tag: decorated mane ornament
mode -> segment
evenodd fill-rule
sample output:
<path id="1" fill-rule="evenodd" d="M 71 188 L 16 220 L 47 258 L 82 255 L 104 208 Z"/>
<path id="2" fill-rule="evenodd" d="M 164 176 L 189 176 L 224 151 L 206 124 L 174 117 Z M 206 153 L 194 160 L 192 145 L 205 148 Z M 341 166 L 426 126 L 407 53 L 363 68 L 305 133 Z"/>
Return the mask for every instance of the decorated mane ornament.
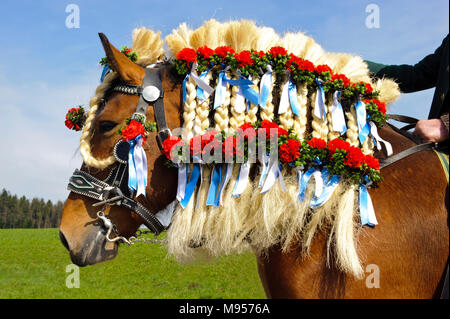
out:
<path id="1" fill-rule="evenodd" d="M 391 224 L 385 220 L 378 225 L 368 188 L 374 195 L 384 182 L 376 152 L 391 155 L 394 147 L 380 136 L 387 119 L 386 109 L 400 94 L 397 84 L 389 79 L 371 80 L 367 66 L 360 57 L 337 53 L 327 53 L 312 39 L 301 33 L 288 33 L 281 37 L 270 28 L 258 27 L 251 21 L 233 21 L 225 23 L 210 20 L 194 31 L 183 24 L 164 39 L 169 51 L 163 63 L 163 42 L 158 33 L 143 28 L 133 31 L 133 46 L 121 53 L 110 44 L 104 35 L 100 35 L 111 69 L 104 72 L 85 118 L 80 144 L 84 169 L 75 171 L 68 186 L 74 195 L 65 210 L 79 210 L 78 194 L 91 198 L 83 204 L 91 217 L 96 214 L 89 201 L 95 199 L 94 205 L 103 207 L 96 216 L 105 221 L 107 214 L 117 227 L 115 239 L 107 238 L 109 242 L 122 240 L 129 243 L 132 235 L 119 227 L 124 219 L 123 209 L 134 212 L 129 219 L 138 227 L 142 220 L 156 235 L 166 229 L 168 252 L 180 261 L 188 261 L 205 254 L 211 256 L 252 251 L 259 257 L 279 250 L 281 260 L 293 250 L 300 250 L 306 257 L 325 229 L 326 264 L 361 279 L 364 273 L 357 247 L 359 233 L 376 233 Z M 94 263 L 108 258 L 89 252 L 91 260 L 80 264 Z M 63 213 L 62 230 L 69 234 L 67 218 Z M 149 117 L 157 123 L 146 122 Z"/>

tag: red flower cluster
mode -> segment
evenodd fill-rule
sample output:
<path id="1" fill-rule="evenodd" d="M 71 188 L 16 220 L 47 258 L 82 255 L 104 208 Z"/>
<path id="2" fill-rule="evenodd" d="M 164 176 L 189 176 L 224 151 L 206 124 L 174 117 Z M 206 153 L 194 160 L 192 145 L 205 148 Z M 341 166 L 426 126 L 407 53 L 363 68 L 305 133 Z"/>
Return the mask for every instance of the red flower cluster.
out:
<path id="1" fill-rule="evenodd" d="M 197 58 L 197 54 L 195 50 L 190 48 L 185 48 L 178 52 L 176 56 L 177 60 L 181 60 L 186 62 L 187 64 L 191 63 L 196 62 Z"/>
<path id="2" fill-rule="evenodd" d="M 310 146 L 317 149 L 325 149 L 327 144 L 324 139 L 318 138 L 312 138 L 307 142 L 309 146 Z"/>
<path id="3" fill-rule="evenodd" d="M 222 145 L 222 151 L 224 155 L 226 163 L 232 160 L 234 156 L 237 156 L 242 157 L 244 154 L 244 150 L 238 147 L 239 143 L 239 141 L 236 136 L 230 136 L 226 138 L 225 139 Z"/>
<path id="4" fill-rule="evenodd" d="M 222 58 L 223 61 L 227 56 L 228 53 L 230 53 L 230 55 L 234 55 L 235 53 L 235 51 L 231 48 L 227 46 L 219 46 L 221 47 L 217 47 L 214 51 L 215 54 Z"/>
<path id="5" fill-rule="evenodd" d="M 377 170 L 380 170 L 380 165 L 378 159 L 370 155 L 366 155 L 364 159 L 364 163 L 370 168 Z"/>
<path id="6" fill-rule="evenodd" d="M 132 140 L 138 136 L 139 135 L 141 135 L 143 139 L 143 143 L 145 143 L 146 137 L 145 138 L 146 132 L 146 131 L 144 127 L 140 122 L 133 120 L 131 120 L 129 124 L 121 131 L 123 141 L 128 141 Z"/>
<path id="7" fill-rule="evenodd" d="M 246 122 L 239 127 L 237 131 L 237 138 L 240 139 L 245 138 L 249 141 L 253 141 L 256 137 L 256 131 L 251 123 Z"/>
<path id="8" fill-rule="evenodd" d="M 275 46 L 270 49 L 268 53 L 273 57 L 275 58 L 281 56 L 286 55 L 288 54 L 285 48 L 279 46 Z"/>
<path id="9" fill-rule="evenodd" d="M 340 150 L 344 150 L 344 151 L 348 152 L 350 145 L 349 143 L 341 139 L 337 138 L 334 139 L 328 142 L 328 147 L 331 156 L 335 153 Z"/>
<path id="10" fill-rule="evenodd" d="M 350 146 L 347 152 L 347 154 L 344 163 L 350 167 L 355 168 L 360 168 L 361 164 L 365 161 L 365 156 L 362 152 L 358 147 Z"/>
<path id="11" fill-rule="evenodd" d="M 266 120 L 261 121 L 261 126 L 260 130 L 264 130 L 266 135 L 266 139 L 277 138 L 283 135 L 287 137 L 290 134 L 286 130 L 282 128 L 277 124 L 273 122 Z"/>
<path id="12" fill-rule="evenodd" d="M 216 144 L 211 142 L 218 142 L 215 138 L 218 133 L 217 131 L 213 130 L 209 131 L 202 135 L 198 135 L 194 137 L 190 140 L 190 152 L 192 156 L 196 156 L 198 157 L 204 154 L 208 151 L 211 152 L 211 148 L 217 146 Z M 210 146 L 206 149 L 204 148 L 208 145 Z"/>
<path id="13" fill-rule="evenodd" d="M 254 65 L 255 62 L 254 61 L 251 57 L 251 52 L 246 50 L 247 51 L 242 51 L 242 52 L 236 55 L 236 59 L 239 64 L 239 67 L 244 67 L 247 65 Z"/>
<path id="14" fill-rule="evenodd" d="M 368 83 L 361 81 L 360 82 L 354 83 L 351 85 L 352 89 L 356 89 L 355 90 L 359 87 L 362 92 L 360 93 L 365 94 L 370 94 L 374 91 L 373 90 L 372 86 Z"/>
<path id="15" fill-rule="evenodd" d="M 182 147 L 184 144 L 180 138 L 175 136 L 170 136 L 170 137 L 166 139 L 163 143 L 163 149 L 162 151 L 163 153 L 168 159 L 173 161 L 174 160 L 172 151 L 175 150 L 175 147 Z"/>
<path id="16" fill-rule="evenodd" d="M 214 54 L 214 50 L 211 49 L 206 46 L 204 46 L 197 49 L 197 53 L 199 56 L 200 57 L 205 60 L 209 60 L 212 55 Z"/>
<path id="17" fill-rule="evenodd" d="M 385 103 L 382 102 L 377 99 L 367 99 L 363 101 L 365 102 L 363 103 L 369 104 L 367 103 L 372 103 L 376 105 L 379 112 L 380 111 L 384 116 L 386 113 L 386 107 Z"/>
<path id="18" fill-rule="evenodd" d="M 321 74 L 324 73 L 329 72 L 330 75 L 332 75 L 332 70 L 328 65 L 322 64 L 324 65 L 319 65 L 315 67 L 315 71 L 317 74 Z"/>
<path id="19" fill-rule="evenodd" d="M 350 86 L 351 83 L 349 79 L 343 74 L 332 74 L 331 81 L 333 82 L 337 80 L 339 81 L 340 80 L 342 81 L 343 87 L 347 87 Z"/>
<path id="20" fill-rule="evenodd" d="M 76 131 L 80 131 L 81 130 L 84 123 L 84 110 L 81 106 L 78 108 L 70 108 L 65 117 L 65 126 L 70 129 L 72 129 Z"/>
<path id="21" fill-rule="evenodd" d="M 294 64 L 295 67 L 298 67 L 301 63 L 304 60 L 300 58 L 291 53 L 289 56 L 290 57 L 286 63 L 286 67 L 289 71 L 290 70 L 292 65 Z"/>
<path id="22" fill-rule="evenodd" d="M 301 142 L 297 140 L 287 138 L 287 143 L 280 145 L 279 150 L 279 152 L 280 160 L 285 163 L 290 163 L 294 161 L 298 158 L 300 157 L 300 152 Z"/>

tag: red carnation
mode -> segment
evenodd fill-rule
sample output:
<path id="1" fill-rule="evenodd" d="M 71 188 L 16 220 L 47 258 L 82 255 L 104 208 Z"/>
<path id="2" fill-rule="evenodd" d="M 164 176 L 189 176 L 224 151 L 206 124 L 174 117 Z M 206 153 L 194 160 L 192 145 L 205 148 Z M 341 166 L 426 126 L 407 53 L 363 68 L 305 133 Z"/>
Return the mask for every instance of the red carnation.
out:
<path id="1" fill-rule="evenodd" d="M 250 141 L 254 140 L 256 136 L 256 131 L 251 123 L 246 122 L 239 127 L 237 131 L 237 136 L 240 138 L 246 138 Z"/>
<path id="2" fill-rule="evenodd" d="M 326 147 L 326 141 L 320 138 L 312 138 L 312 139 L 308 141 L 308 145 L 309 145 L 314 148 L 319 149 L 325 149 Z"/>
<path id="3" fill-rule="evenodd" d="M 359 168 L 364 161 L 365 157 L 365 156 L 362 152 L 358 147 L 350 146 L 345 160 L 344 163 L 350 167 L 355 168 Z"/>
<path id="4" fill-rule="evenodd" d="M 265 130 L 266 138 L 267 139 L 272 139 L 270 138 L 275 137 L 277 138 L 282 135 L 289 136 L 288 131 L 282 128 L 277 124 L 273 122 L 267 120 L 263 120 L 261 123 L 261 129 Z"/>
<path id="5" fill-rule="evenodd" d="M 66 119 L 65 122 L 65 126 L 70 129 L 72 129 L 74 125 L 72 121 L 68 119 Z"/>
<path id="6" fill-rule="evenodd" d="M 332 74 L 331 81 L 333 82 L 337 80 L 341 80 L 343 84 L 343 87 L 348 87 L 351 83 L 349 79 L 343 74 Z"/>
<path id="7" fill-rule="evenodd" d="M 163 143 L 163 149 L 162 151 L 165 156 L 170 160 L 173 160 L 172 152 L 177 148 L 175 147 L 179 147 L 183 146 L 183 144 L 182 140 L 178 137 L 174 136 L 170 136 L 170 137 L 166 139 Z"/>
<path id="8" fill-rule="evenodd" d="M 286 68 L 289 69 L 291 68 L 292 64 L 293 64 L 298 67 L 303 60 L 300 58 L 291 53 L 289 56 L 290 57 L 286 63 Z"/>
<path id="9" fill-rule="evenodd" d="M 195 50 L 190 48 L 185 48 L 183 49 L 177 53 L 176 57 L 178 60 L 182 60 L 188 62 L 186 63 L 191 63 L 196 62 L 197 58 L 197 55 Z"/>
<path id="10" fill-rule="evenodd" d="M 241 157 L 244 155 L 243 150 L 239 148 L 239 143 L 238 139 L 234 136 L 230 136 L 226 138 L 225 139 L 222 145 L 222 151 L 225 157 L 225 161 L 228 162 L 235 156 Z"/>
<path id="11" fill-rule="evenodd" d="M 298 140 L 292 139 L 287 139 L 287 143 L 283 144 L 279 147 L 280 160 L 285 163 L 289 163 L 295 161 L 299 156 L 300 158 L 300 150 L 301 144 Z"/>
<path id="12" fill-rule="evenodd" d="M 315 67 L 315 70 L 317 74 L 320 74 L 328 72 L 331 74 L 332 74 L 332 72 L 331 68 L 327 65 L 323 64 L 324 65 L 319 65 Z"/>
<path id="13" fill-rule="evenodd" d="M 308 60 L 304 60 L 302 59 L 299 63 L 298 68 L 303 71 L 312 72 L 314 71 L 315 67 L 313 63 Z"/>
<path id="14" fill-rule="evenodd" d="M 143 143 L 145 143 L 145 134 L 146 132 L 143 126 L 140 122 L 133 120 L 131 120 L 129 124 L 122 130 L 122 137 L 124 141 L 128 141 L 132 140 L 138 136 L 139 135 L 140 135 L 144 138 Z"/>
<path id="15" fill-rule="evenodd" d="M 338 151 L 341 150 L 348 151 L 349 147 L 350 149 L 350 144 L 347 142 L 341 139 L 337 138 L 334 139 L 328 142 L 328 148 L 331 154 L 332 155 Z"/>
<path id="16" fill-rule="evenodd" d="M 378 159 L 370 155 L 366 155 L 364 158 L 364 162 L 368 167 L 376 170 L 380 170 L 380 165 Z"/>
<path id="17" fill-rule="evenodd" d="M 202 59 L 209 60 L 210 58 L 214 53 L 214 51 L 208 47 L 206 46 L 204 46 L 197 49 L 197 52 Z"/>
<path id="18" fill-rule="evenodd" d="M 386 107 L 385 103 L 382 102 L 377 99 L 373 99 L 372 101 L 377 105 L 377 108 L 383 115 L 386 114 Z"/>
<path id="19" fill-rule="evenodd" d="M 251 57 L 251 52 L 246 50 L 247 51 L 242 51 L 242 52 L 236 55 L 236 59 L 239 64 L 239 67 L 244 67 L 247 65 L 254 65 L 254 63 L 255 63 Z"/>
<path id="20" fill-rule="evenodd" d="M 270 49 L 268 53 L 274 57 L 275 58 L 281 55 L 281 56 L 286 55 L 288 54 L 285 48 L 279 46 L 275 46 Z"/>
<path id="21" fill-rule="evenodd" d="M 193 137 L 190 141 L 190 151 L 192 156 L 199 156 L 204 153 L 205 146 L 214 141 L 215 141 L 215 135 L 219 133 L 218 132 L 213 130 L 209 131 L 202 135 L 200 135 Z"/>
<path id="22" fill-rule="evenodd" d="M 228 53 L 230 53 L 230 55 L 234 55 L 235 53 L 235 51 L 231 48 L 227 46 L 219 46 L 221 47 L 217 47 L 214 51 L 214 53 L 223 59 L 225 59 L 226 58 Z"/>

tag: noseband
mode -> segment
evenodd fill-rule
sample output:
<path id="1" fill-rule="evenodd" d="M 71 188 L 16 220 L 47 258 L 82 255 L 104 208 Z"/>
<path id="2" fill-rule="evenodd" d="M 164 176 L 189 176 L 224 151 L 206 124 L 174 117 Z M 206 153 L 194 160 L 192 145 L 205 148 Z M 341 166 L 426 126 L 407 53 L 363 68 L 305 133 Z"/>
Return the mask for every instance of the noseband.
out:
<path id="1" fill-rule="evenodd" d="M 73 192 L 93 199 L 97 201 L 93 206 L 104 206 L 98 217 L 105 221 L 104 211 L 106 205 L 111 206 L 115 205 L 120 206 L 132 211 L 142 218 L 144 225 L 148 227 L 153 234 L 157 235 L 167 229 L 169 223 L 165 214 L 154 214 L 141 204 L 132 198 L 133 192 L 128 186 L 128 148 L 124 153 L 121 140 L 115 146 L 113 153 L 118 163 L 111 170 L 108 176 L 105 180 L 100 180 L 91 175 L 87 172 L 76 169 L 70 178 L 67 189 Z M 131 95 L 139 96 L 139 101 L 135 112 L 131 118 L 142 117 L 145 119 L 148 106 L 153 104 L 154 111 L 157 127 L 157 136 L 158 146 L 162 149 L 162 143 L 172 134 L 167 125 L 164 109 L 163 97 L 164 93 L 162 86 L 161 73 L 161 68 L 145 68 L 145 75 L 142 86 L 121 83 L 114 86 L 110 91 Z M 108 237 L 112 226 L 111 224 L 108 230 Z M 119 237 L 124 239 L 124 241 L 130 243 L 123 237 Z"/>

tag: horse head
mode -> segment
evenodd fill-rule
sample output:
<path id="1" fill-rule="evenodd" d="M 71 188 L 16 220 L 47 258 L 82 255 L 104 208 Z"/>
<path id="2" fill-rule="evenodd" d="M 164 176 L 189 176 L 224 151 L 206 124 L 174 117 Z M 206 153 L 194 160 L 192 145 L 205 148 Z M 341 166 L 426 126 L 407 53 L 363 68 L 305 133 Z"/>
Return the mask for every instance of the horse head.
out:
<path id="1" fill-rule="evenodd" d="M 96 95 L 91 101 L 91 110 L 88 114 L 82 138 L 88 148 L 88 155 L 83 154 L 83 144 L 81 148 L 84 160 L 80 170 L 98 180 L 106 180 L 117 167 L 118 163 L 114 160 L 109 161 L 115 145 L 122 138 L 117 131 L 136 110 L 140 97 L 111 90 L 112 85 L 142 86 L 146 73 L 145 68 L 133 62 L 109 42 L 105 35 L 99 34 L 110 68 L 114 71 L 106 77 L 103 83 L 97 88 Z M 98 201 L 78 193 L 71 191 L 67 199 L 62 214 L 60 226 L 60 239 L 69 252 L 73 262 L 80 266 L 90 265 L 113 259 L 118 253 L 118 241 L 107 240 L 108 230 L 98 215 L 99 209 L 113 223 L 115 233 L 127 238 L 133 235 L 144 221 L 141 216 L 122 206 L 118 205 L 92 206 Z M 175 197 L 177 178 L 175 171 L 166 167 L 157 142 L 157 133 L 149 133 L 143 148 L 146 154 L 148 171 L 147 180 L 146 194 L 133 197 L 132 191 L 129 197 L 138 202 L 152 213 L 158 212 L 169 204 Z M 166 116 L 167 126 L 171 128 L 180 127 L 179 111 L 180 103 L 180 85 L 172 81 L 170 71 L 163 67 L 161 71 L 161 82 L 165 94 L 163 99 Z M 146 114 L 147 119 L 151 120 L 155 118 L 153 105 L 149 103 Z"/>

